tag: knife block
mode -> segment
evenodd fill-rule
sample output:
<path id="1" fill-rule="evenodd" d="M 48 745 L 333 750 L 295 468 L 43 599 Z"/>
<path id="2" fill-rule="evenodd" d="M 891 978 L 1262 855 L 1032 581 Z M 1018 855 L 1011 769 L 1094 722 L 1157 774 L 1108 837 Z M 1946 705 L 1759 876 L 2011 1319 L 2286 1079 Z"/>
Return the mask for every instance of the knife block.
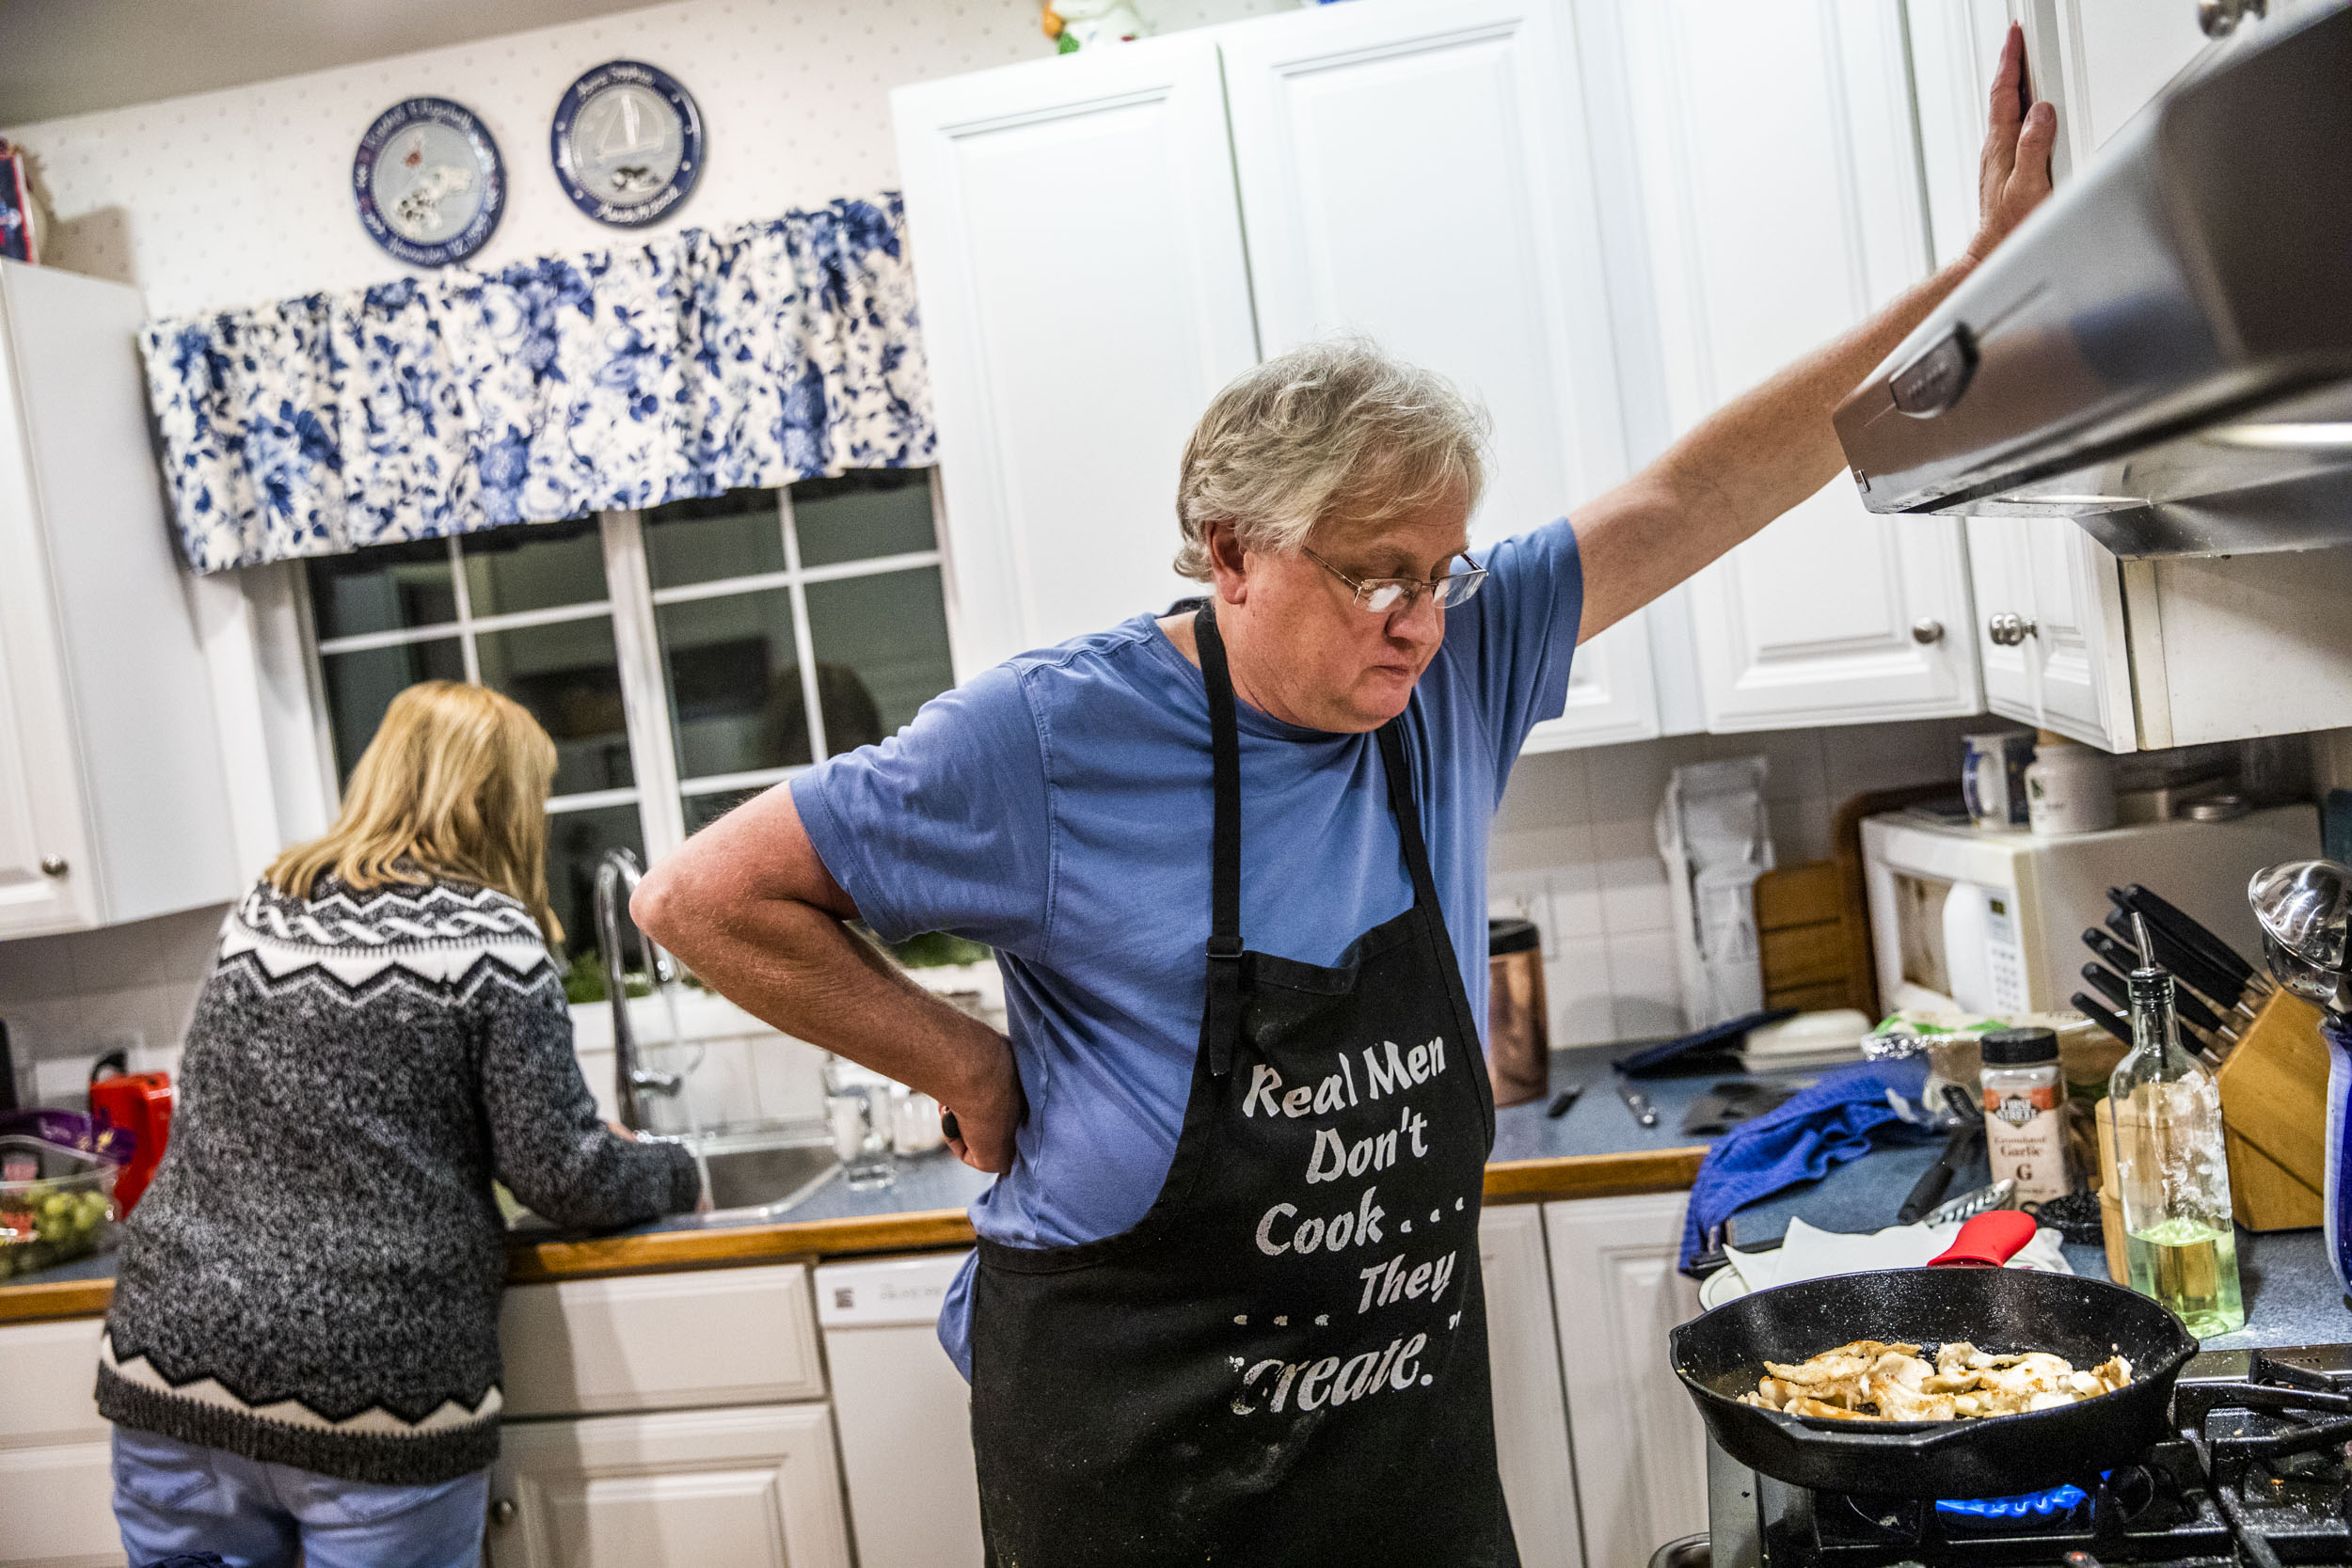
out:
<path id="1" fill-rule="evenodd" d="M 2320 1034 L 2322 1011 L 2314 1005 L 2280 990 L 2264 1004 L 2216 1073 L 2221 1098 L 2234 1216 L 2239 1225 L 2256 1232 L 2322 1226 L 2326 1185 L 2327 1091 L 2330 1053 Z"/>

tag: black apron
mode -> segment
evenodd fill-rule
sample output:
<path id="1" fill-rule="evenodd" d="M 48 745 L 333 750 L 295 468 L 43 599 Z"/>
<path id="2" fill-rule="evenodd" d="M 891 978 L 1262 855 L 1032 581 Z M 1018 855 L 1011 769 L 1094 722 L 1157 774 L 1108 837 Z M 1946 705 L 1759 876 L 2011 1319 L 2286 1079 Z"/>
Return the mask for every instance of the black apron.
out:
<path id="1" fill-rule="evenodd" d="M 1478 1238 L 1484 1164 L 1494 1140 L 1492 1094 L 1427 861 L 1398 718 L 1377 732 L 1384 771 L 1415 896 L 1411 909 L 1359 937 L 1350 965 L 1323 968 L 1244 949 L 1240 927 L 1241 801 L 1233 689 L 1211 609 L 1195 618 L 1212 723 L 1216 800 L 1207 1003 L 1184 1122 L 1162 1192 L 1136 1227 L 1092 1243 L 1038 1249 L 980 1242 L 972 1319 L 973 1418 L 983 1520 L 992 1560 L 1003 1568 L 1135 1568 L 1161 1564 L 1513 1566 L 1518 1563 L 1496 1466 Z"/>

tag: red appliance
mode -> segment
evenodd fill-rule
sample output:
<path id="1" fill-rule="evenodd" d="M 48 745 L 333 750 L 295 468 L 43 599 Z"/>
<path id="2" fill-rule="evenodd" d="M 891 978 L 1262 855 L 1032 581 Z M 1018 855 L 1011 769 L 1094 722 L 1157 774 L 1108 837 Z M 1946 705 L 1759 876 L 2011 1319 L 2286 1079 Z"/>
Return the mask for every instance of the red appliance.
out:
<path id="1" fill-rule="evenodd" d="M 135 1140 L 134 1153 L 118 1179 L 114 1193 L 119 1217 L 128 1217 L 151 1180 L 167 1144 L 174 1095 L 169 1076 L 164 1072 L 122 1073 L 95 1080 L 87 1089 L 92 1118 L 132 1133 Z"/>

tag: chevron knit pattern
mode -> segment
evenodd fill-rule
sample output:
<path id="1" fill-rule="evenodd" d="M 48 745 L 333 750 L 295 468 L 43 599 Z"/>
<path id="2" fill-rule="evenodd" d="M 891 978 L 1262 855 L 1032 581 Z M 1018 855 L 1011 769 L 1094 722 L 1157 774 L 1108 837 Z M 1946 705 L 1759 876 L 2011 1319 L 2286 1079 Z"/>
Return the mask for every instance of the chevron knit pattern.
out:
<path id="1" fill-rule="evenodd" d="M 112 1421 L 357 1481 L 421 1485 L 460 1476 L 494 1459 L 501 1405 L 498 1312 L 505 1259 L 494 1175 L 535 1212 L 564 1226 L 610 1227 L 691 1207 L 699 1194 L 692 1161 L 675 1145 L 630 1145 L 606 1131 L 576 1063 L 559 975 L 527 911 L 504 895 L 445 879 L 358 894 L 328 878 L 299 899 L 258 884 L 230 913 L 189 1031 L 170 1144 L 155 1179 L 129 1222 L 97 1380 L 100 1408 Z"/>

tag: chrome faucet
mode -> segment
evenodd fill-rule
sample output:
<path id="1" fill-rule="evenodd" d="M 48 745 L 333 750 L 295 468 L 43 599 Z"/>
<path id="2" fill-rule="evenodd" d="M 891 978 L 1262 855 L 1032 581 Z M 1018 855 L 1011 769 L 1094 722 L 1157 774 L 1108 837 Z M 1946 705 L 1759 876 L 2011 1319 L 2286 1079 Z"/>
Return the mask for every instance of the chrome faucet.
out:
<path id="1" fill-rule="evenodd" d="M 594 889 L 595 918 L 601 943 L 604 973 L 612 1016 L 615 1066 L 615 1099 L 621 1122 L 634 1131 L 646 1130 L 641 1097 L 649 1094 L 675 1099 L 683 1088 L 683 1075 L 645 1069 L 641 1064 L 629 1019 L 621 941 L 621 904 L 637 887 L 644 872 L 633 851 L 621 847 L 609 850 L 598 863 Z M 657 989 L 671 979 L 675 967 L 649 936 L 636 930 L 648 975 Z"/>

